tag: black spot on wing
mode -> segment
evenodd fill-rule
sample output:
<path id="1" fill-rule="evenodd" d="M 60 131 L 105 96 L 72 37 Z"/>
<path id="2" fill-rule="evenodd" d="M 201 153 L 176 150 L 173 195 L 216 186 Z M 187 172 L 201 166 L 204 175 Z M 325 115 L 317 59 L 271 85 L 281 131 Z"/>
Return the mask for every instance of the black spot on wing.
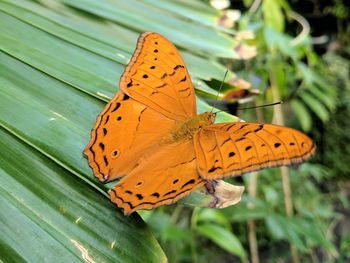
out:
<path id="1" fill-rule="evenodd" d="M 144 199 L 142 198 L 144 197 L 140 194 L 136 194 L 136 197 L 140 200 Z"/>
<path id="2" fill-rule="evenodd" d="M 262 124 L 260 124 L 258 128 L 253 131 L 256 132 L 257 132 L 263 129 L 264 125 Z"/>
<path id="3" fill-rule="evenodd" d="M 186 182 L 186 183 L 181 186 L 181 190 L 182 189 L 186 186 L 192 184 L 194 184 L 196 181 L 193 179 L 190 180 Z"/>
<path id="4" fill-rule="evenodd" d="M 116 157 L 117 156 L 119 152 L 116 150 L 112 152 L 112 157 Z"/>
<path id="5" fill-rule="evenodd" d="M 238 129 L 240 130 L 247 126 L 249 126 L 249 124 L 244 124 Z"/>
<path id="6" fill-rule="evenodd" d="M 237 124 L 233 124 L 231 125 L 225 129 L 227 130 L 225 131 L 228 131 Z"/>
<path id="7" fill-rule="evenodd" d="M 223 145 L 231 140 L 231 138 L 230 138 L 226 139 L 226 140 L 222 142 L 221 146 L 223 146 Z"/>
<path id="8" fill-rule="evenodd" d="M 252 133 L 252 131 L 248 131 L 242 135 L 245 136 L 249 134 L 250 133 Z"/>
<path id="9" fill-rule="evenodd" d="M 184 78 L 179 81 L 179 83 L 182 82 L 186 81 L 187 77 L 185 76 Z"/>
<path id="10" fill-rule="evenodd" d="M 107 114 L 106 119 L 104 124 L 107 124 L 109 120 L 109 114 L 108 116 Z"/>
<path id="11" fill-rule="evenodd" d="M 184 68 L 184 66 L 182 65 L 176 65 L 174 68 L 174 70 L 177 70 L 179 68 Z"/>
<path id="12" fill-rule="evenodd" d="M 115 189 L 110 189 L 110 192 L 113 192 L 114 196 L 117 196 L 117 191 L 116 193 Z M 127 192 L 126 190 L 125 192 Z"/>
<path id="13" fill-rule="evenodd" d="M 162 88 L 168 85 L 166 84 L 168 83 L 165 83 L 161 85 L 156 87 L 157 88 Z"/>
<path id="14" fill-rule="evenodd" d="M 121 105 L 121 103 L 117 102 L 115 106 L 112 111 L 113 112 L 117 110 Z"/>
<path id="15" fill-rule="evenodd" d="M 99 146 L 102 150 L 103 152 L 105 148 L 105 145 L 101 142 L 100 141 Z"/>
<path id="16" fill-rule="evenodd" d="M 158 198 L 160 197 L 160 194 L 157 192 L 155 192 L 152 194 L 150 195 Z"/>
<path id="17" fill-rule="evenodd" d="M 219 167 L 215 167 L 213 166 L 212 168 L 207 171 L 210 173 L 217 171 L 215 170 L 222 169 L 222 167 L 217 166 Z"/>
<path id="18" fill-rule="evenodd" d="M 173 191 L 170 191 L 163 195 L 166 196 L 177 192 L 176 191 L 176 190 L 171 190 Z"/>

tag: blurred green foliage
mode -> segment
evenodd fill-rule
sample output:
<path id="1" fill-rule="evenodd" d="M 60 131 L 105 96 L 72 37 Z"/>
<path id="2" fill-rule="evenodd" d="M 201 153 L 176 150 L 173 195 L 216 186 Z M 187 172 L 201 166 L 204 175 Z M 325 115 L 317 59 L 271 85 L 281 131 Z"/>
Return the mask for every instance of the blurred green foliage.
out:
<path id="1" fill-rule="evenodd" d="M 249 79 L 253 76 L 258 76 L 261 80 L 259 87 L 263 95 L 260 99 L 263 103 L 273 102 L 270 86 L 275 85 L 278 87 L 282 100 L 291 111 L 286 110 L 285 115 L 287 117 L 295 115 L 301 128 L 305 131 L 310 131 L 313 125 L 320 120 L 324 122 L 329 120 L 330 113 L 334 110 L 335 106 L 336 90 L 327 79 L 327 70 L 323 64 L 320 57 L 313 51 L 307 27 L 307 22 L 299 15 L 293 12 L 290 6 L 284 1 L 263 1 L 261 8 L 257 10 L 254 14 L 248 12 L 244 14 L 239 23 L 239 30 L 252 30 L 256 35 L 256 43 L 258 50 L 258 55 L 253 59 L 246 62 L 243 68 L 238 71 Z M 298 36 L 294 37 L 285 32 L 284 28 L 286 23 L 295 22 L 296 18 L 300 24 L 301 30 Z"/>
<path id="2" fill-rule="evenodd" d="M 317 125 L 317 129 L 313 131 L 313 133 L 320 143 L 319 148 L 320 150 L 316 160 L 328 167 L 332 167 L 329 172 L 329 173 L 332 178 L 346 180 L 350 173 L 350 169 L 349 165 L 350 161 L 350 135 L 349 129 L 350 125 L 350 107 L 349 103 L 350 99 L 350 61 L 338 55 L 330 53 L 325 55 L 324 59 L 329 68 L 331 77 L 338 94 L 336 103 L 337 107 L 335 112 L 332 114 L 330 122 L 321 125 Z"/>

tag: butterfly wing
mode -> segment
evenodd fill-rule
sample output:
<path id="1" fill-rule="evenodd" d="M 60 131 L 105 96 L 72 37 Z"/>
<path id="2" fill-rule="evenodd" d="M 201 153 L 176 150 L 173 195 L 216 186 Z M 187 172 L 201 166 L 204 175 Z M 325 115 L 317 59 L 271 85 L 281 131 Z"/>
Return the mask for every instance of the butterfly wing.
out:
<path id="1" fill-rule="evenodd" d="M 166 145 L 161 147 L 151 155 L 144 157 L 137 167 L 126 176 L 122 178 L 120 182 L 109 192 L 111 199 L 118 207 L 123 208 L 126 215 L 140 209 L 152 209 L 158 206 L 173 203 L 192 192 L 199 186 L 204 184 L 204 180 L 198 174 L 195 154 L 192 140 L 188 140 Z"/>
<path id="2" fill-rule="evenodd" d="M 168 134 L 174 124 L 174 121 L 148 107 L 134 100 L 122 92 L 118 92 L 115 96 L 106 106 L 97 118 L 95 126 L 92 130 L 90 142 L 86 147 L 84 152 L 95 175 L 102 181 L 106 182 L 127 174 L 136 164 L 138 160 L 147 150 L 152 145 L 156 144 L 162 136 Z"/>
<path id="3" fill-rule="evenodd" d="M 301 162 L 311 157 L 315 151 L 315 146 L 312 140 L 304 134 L 296 130 L 281 126 L 266 124 L 239 122 L 235 123 L 221 123 L 208 126 L 199 131 L 194 137 L 194 142 L 199 172 L 204 179 L 216 179 L 229 176 L 238 175 L 268 167 L 287 165 Z"/>
<path id="4" fill-rule="evenodd" d="M 120 81 L 120 89 L 134 99 L 169 118 L 179 120 L 185 120 L 196 115 L 196 105 L 194 89 L 189 75 L 183 60 L 175 46 L 164 37 L 156 33 L 146 32 L 140 36 L 135 52 Z"/>
<path id="5" fill-rule="evenodd" d="M 135 52 L 120 81 L 121 91 L 107 105 L 98 117 L 91 134 L 91 139 L 84 152 L 88 158 L 95 175 L 102 181 L 109 181 L 126 174 L 137 164 L 138 159 L 164 136 L 169 133 L 176 121 L 188 119 L 196 114 L 196 104 L 193 86 L 184 63 L 177 49 L 166 39 L 159 34 L 147 32 L 140 36 Z"/>

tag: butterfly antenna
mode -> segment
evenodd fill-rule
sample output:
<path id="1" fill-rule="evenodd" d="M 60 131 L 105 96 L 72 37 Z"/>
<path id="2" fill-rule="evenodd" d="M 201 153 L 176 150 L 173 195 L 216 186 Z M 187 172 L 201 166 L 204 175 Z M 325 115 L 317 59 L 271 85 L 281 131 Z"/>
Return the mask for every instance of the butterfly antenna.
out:
<path id="1" fill-rule="evenodd" d="M 220 86 L 215 100 L 214 105 L 211 111 L 212 113 L 213 111 L 215 106 L 216 106 L 219 95 L 224 83 L 226 77 L 228 72 L 228 71 L 227 69 L 224 75 L 223 79 Z"/>
<path id="2" fill-rule="evenodd" d="M 253 109 L 265 107 L 272 106 L 276 105 L 283 104 L 283 101 L 278 101 L 280 102 L 276 102 L 268 104 L 256 106 L 253 107 L 239 108 L 236 110 L 242 110 Z"/>

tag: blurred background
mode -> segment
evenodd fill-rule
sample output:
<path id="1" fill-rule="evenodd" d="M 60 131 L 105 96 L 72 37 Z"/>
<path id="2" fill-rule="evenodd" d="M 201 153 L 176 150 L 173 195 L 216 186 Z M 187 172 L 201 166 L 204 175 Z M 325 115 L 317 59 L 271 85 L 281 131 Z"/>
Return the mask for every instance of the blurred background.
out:
<path id="1" fill-rule="evenodd" d="M 134 0 L 12 0 L 0 0 L 0 7 L 0 93 L 0 166 L 0 229 L 0 262 L 146 262 L 193 262 L 350 262 L 350 257 L 350 38 L 350 8 L 347 0 L 176 0 L 172 1 Z M 118 90 L 119 79 L 134 50 L 138 35 L 146 30 L 162 33 L 178 47 L 186 62 L 198 95 L 198 112 L 208 110 L 213 105 L 244 120 L 279 124 L 302 130 L 315 140 L 318 151 L 312 160 L 298 166 L 268 169 L 225 180 L 236 185 L 244 185 L 246 189 L 240 204 L 223 209 L 210 209 L 177 204 L 125 217 L 110 203 L 106 192 L 113 184 L 103 185 L 96 180 L 82 155 L 97 115 Z M 254 107 L 282 101 L 280 105 L 258 108 Z M 218 91 L 226 70 L 228 71 L 222 90 Z M 222 114 L 219 121 L 230 118 Z"/>

